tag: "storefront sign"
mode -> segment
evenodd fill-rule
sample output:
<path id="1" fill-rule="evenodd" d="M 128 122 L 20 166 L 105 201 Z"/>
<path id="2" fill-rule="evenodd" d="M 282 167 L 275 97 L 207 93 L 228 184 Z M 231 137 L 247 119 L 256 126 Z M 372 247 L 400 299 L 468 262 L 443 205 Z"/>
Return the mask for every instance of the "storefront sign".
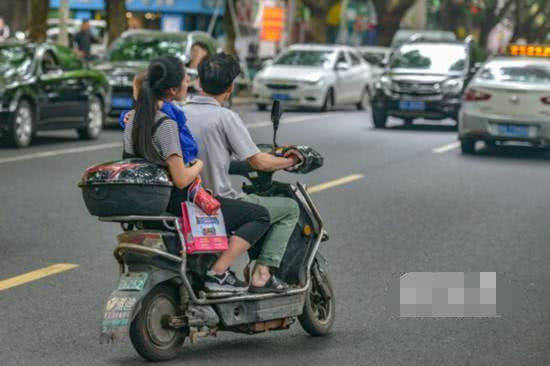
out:
<path id="1" fill-rule="evenodd" d="M 277 42 L 282 40 L 283 33 L 285 24 L 285 9 L 282 7 L 265 7 L 263 11 L 262 26 L 261 36 L 261 40 L 266 41 L 270 41 Z"/>

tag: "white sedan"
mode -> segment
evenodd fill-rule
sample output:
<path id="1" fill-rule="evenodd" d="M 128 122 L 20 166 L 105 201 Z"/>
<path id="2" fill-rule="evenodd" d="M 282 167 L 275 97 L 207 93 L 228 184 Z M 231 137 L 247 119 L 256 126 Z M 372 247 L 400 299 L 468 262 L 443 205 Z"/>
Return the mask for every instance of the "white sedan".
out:
<path id="1" fill-rule="evenodd" d="M 316 45 L 293 45 L 275 59 L 273 63 L 260 71 L 254 79 L 252 91 L 258 108 L 262 111 L 276 99 L 287 105 L 302 107 L 312 107 L 324 111 L 329 110 L 336 105 L 349 104 L 355 104 L 360 109 L 365 109 L 369 103 L 371 90 L 368 88 L 372 78 L 370 67 L 353 47 L 344 46 Z"/>
<path id="2" fill-rule="evenodd" d="M 529 143 L 536 146 L 550 146 L 550 60 L 546 59 L 524 58 L 497 58 L 490 61 L 483 66 L 470 83 L 464 93 L 463 103 L 459 113 L 459 136 L 462 152 L 468 154 L 475 153 L 475 145 L 477 141 L 483 141 L 488 145 L 509 141 L 519 141 Z"/>

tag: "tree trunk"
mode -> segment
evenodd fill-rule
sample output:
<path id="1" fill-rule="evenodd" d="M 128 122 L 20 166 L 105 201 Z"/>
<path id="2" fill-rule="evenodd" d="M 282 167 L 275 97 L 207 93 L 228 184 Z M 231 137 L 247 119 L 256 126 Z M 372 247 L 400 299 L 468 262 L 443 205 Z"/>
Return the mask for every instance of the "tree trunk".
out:
<path id="1" fill-rule="evenodd" d="M 460 14 L 461 7 L 452 0 L 448 0 L 446 1 L 442 1 L 440 7 L 439 13 L 439 17 L 440 25 L 442 30 L 451 31 L 455 31 L 458 26 L 459 17 L 456 15 Z"/>
<path id="2" fill-rule="evenodd" d="M 225 45 L 225 53 L 232 55 L 238 55 L 235 47 L 236 35 L 236 31 L 234 27 L 234 22 L 232 18 L 232 13 L 234 13 L 234 9 L 231 9 L 231 1 L 227 0 L 225 2 L 225 9 L 224 13 L 223 22 L 224 30 L 226 38 Z"/>
<path id="3" fill-rule="evenodd" d="M 125 0 L 106 0 L 105 2 L 107 6 L 106 8 L 106 12 L 108 36 L 108 43 L 110 44 L 117 38 L 127 29 L 126 8 L 125 4 Z"/>
<path id="4" fill-rule="evenodd" d="M 318 43 L 322 44 L 327 42 L 327 33 L 328 27 L 325 20 L 325 17 L 313 14 L 309 23 L 309 36 L 312 38 L 307 41 L 311 41 L 313 43 Z"/>
<path id="5" fill-rule="evenodd" d="M 397 1 L 379 0 L 372 0 L 378 16 L 378 24 L 377 28 L 378 34 L 378 44 L 384 46 L 389 46 L 395 33 L 399 28 L 402 19 L 410 8 L 417 0 L 401 0 Z"/>
<path id="6" fill-rule="evenodd" d="M 38 43 L 46 41 L 47 20 L 49 9 L 49 0 L 32 0 L 31 5 L 31 9 L 30 28 L 30 32 L 29 37 L 32 42 L 36 42 Z"/>
<path id="7" fill-rule="evenodd" d="M 378 30 L 378 44 L 382 46 L 388 46 L 390 45 L 394 35 L 400 27 L 401 18 L 394 17 L 390 14 L 387 14 L 385 17 L 379 18 L 377 32 Z"/>
<path id="8" fill-rule="evenodd" d="M 494 21 L 486 20 L 486 21 L 482 23 L 480 27 L 479 40 L 479 44 L 482 48 L 486 48 L 489 35 L 491 31 L 496 24 Z"/>

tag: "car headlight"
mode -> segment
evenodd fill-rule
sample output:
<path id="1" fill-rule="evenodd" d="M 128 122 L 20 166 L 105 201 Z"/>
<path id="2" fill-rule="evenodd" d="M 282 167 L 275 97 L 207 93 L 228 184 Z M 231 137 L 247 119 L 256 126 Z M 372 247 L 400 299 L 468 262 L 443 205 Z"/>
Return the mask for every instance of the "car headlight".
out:
<path id="1" fill-rule="evenodd" d="M 254 82 L 261 84 L 264 84 L 266 82 L 266 78 L 263 77 L 258 75 L 254 78 Z"/>
<path id="2" fill-rule="evenodd" d="M 392 83 L 391 78 L 387 76 L 381 76 L 377 81 L 375 85 L 376 88 L 379 89 L 383 89 L 387 91 L 389 91 Z"/>
<path id="3" fill-rule="evenodd" d="M 463 85 L 463 81 L 460 79 L 451 79 L 446 81 L 441 84 L 441 89 L 443 93 L 447 94 L 457 94 L 461 92 Z"/>
<path id="4" fill-rule="evenodd" d="M 308 86 L 314 86 L 319 85 L 325 80 L 322 78 L 317 78 L 319 79 L 315 79 L 307 80 L 303 81 L 304 84 Z"/>

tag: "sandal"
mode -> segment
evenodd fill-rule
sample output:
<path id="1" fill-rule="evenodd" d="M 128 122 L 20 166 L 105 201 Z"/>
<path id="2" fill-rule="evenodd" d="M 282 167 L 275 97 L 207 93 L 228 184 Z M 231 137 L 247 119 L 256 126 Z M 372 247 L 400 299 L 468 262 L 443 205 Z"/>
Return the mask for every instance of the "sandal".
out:
<path id="1" fill-rule="evenodd" d="M 248 291 L 251 293 L 282 293 L 288 290 L 289 286 L 283 281 L 279 279 L 272 274 L 271 276 L 264 286 L 260 287 L 250 285 Z"/>

